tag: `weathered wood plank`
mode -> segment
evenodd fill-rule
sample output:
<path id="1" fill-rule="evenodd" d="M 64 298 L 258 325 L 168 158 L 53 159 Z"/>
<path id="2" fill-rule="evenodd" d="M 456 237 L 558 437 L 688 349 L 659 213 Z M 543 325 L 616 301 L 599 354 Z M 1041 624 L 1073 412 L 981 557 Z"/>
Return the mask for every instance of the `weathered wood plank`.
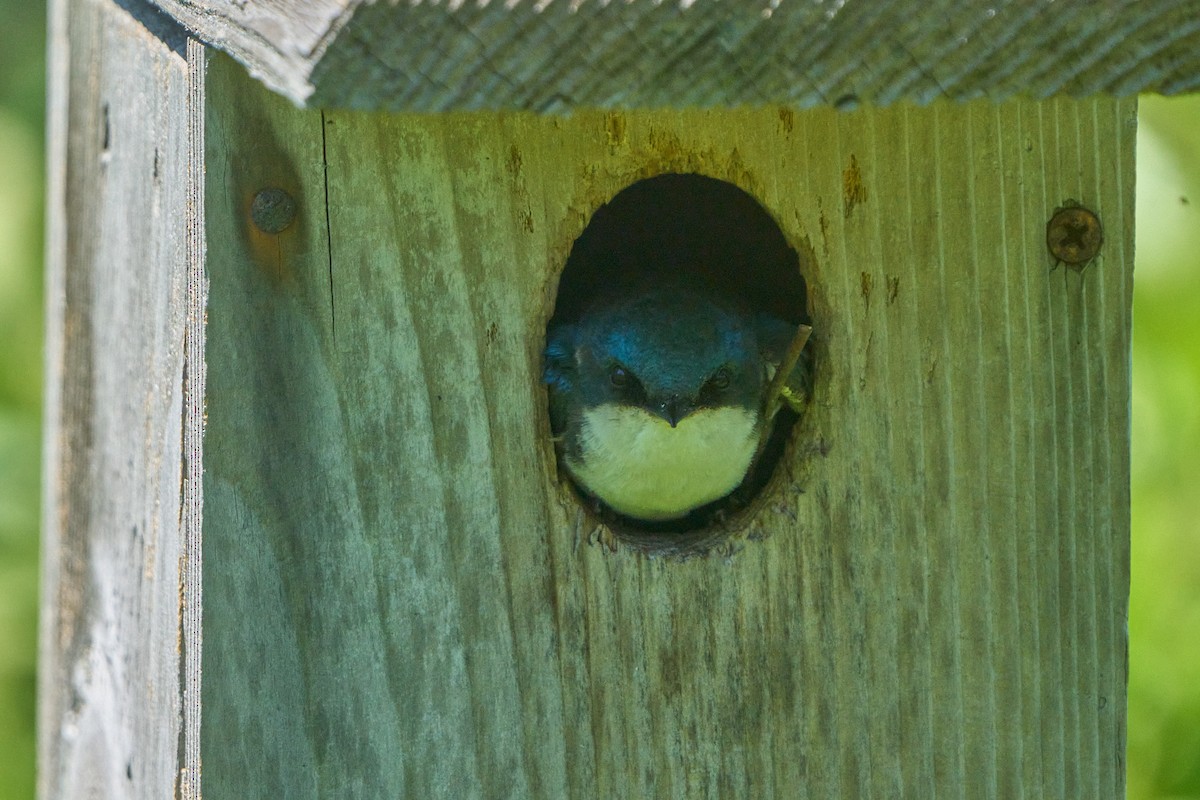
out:
<path id="1" fill-rule="evenodd" d="M 307 80 L 312 68 L 359 4 L 357 0 L 262 0 L 250 3 L 240 0 L 206 0 L 206 2 L 174 2 L 158 4 L 192 32 L 202 32 L 201 39 L 215 48 L 238 55 L 251 73 L 287 96 L 300 99 L 312 93 Z"/>
<path id="2" fill-rule="evenodd" d="M 254 4 L 229 0 L 154 0 L 207 42 L 234 55 L 270 88 L 309 106 L 424 111 L 477 109 L 559 111 L 590 107 L 611 108 L 702 107 L 781 103 L 800 107 L 949 99 L 1068 96 L 1194 91 L 1200 87 L 1200 0 L 1066 0 L 988 5 L 954 0 L 735 3 L 704 0 L 688 3 L 635 0 L 631 2 L 362 2 L 358 0 L 274 0 Z"/>
<path id="3" fill-rule="evenodd" d="M 198 765 L 198 695 L 185 696 L 180 673 L 194 674 L 198 665 L 198 630 L 181 631 L 181 614 L 198 611 L 197 585 L 187 579 L 199 566 L 185 546 L 189 536 L 198 536 L 198 461 L 183 470 L 184 453 L 199 452 L 202 360 L 196 361 L 203 300 L 197 289 L 203 257 L 197 206 L 199 180 L 194 119 L 203 80 L 197 74 L 202 48 L 166 19 L 148 21 L 155 33 L 111 2 L 52 3 L 46 406 L 41 637 L 39 659 L 39 793 L 41 797 L 196 797 L 180 770 Z"/>
<path id="4" fill-rule="evenodd" d="M 209 64 L 206 210 L 211 289 L 205 453 L 204 790 L 213 797 L 585 797 L 1122 796 L 1128 570 L 1128 394 L 1134 102 L 1108 99 L 950 103 L 837 113 L 830 109 L 431 116 L 299 111 L 250 81 L 228 58 Z M 538 368 L 558 270 L 593 210 L 635 179 L 665 171 L 699 172 L 733 182 L 760 199 L 795 246 L 812 245 L 809 284 L 819 363 L 813 407 L 801 422 L 771 495 L 719 553 L 677 562 L 595 542 L 590 520 L 557 477 Z M 1082 273 L 1051 265 L 1044 228 L 1055 207 L 1071 197 L 1098 211 L 1106 228 L 1102 256 Z M 279 235 L 260 232 L 249 218 L 253 196 L 267 186 L 285 189 L 297 202 L 297 220 Z"/>

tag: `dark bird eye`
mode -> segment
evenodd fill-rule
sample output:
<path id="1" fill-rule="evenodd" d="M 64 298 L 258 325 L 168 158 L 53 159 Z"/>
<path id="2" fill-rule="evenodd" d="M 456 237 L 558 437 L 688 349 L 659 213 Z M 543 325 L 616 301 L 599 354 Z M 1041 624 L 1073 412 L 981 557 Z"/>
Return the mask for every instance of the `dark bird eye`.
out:
<path id="1" fill-rule="evenodd" d="M 700 404 L 708 406 L 716 406 L 721 404 L 724 392 L 730 387 L 732 380 L 729 368 L 722 367 L 710 376 L 701 388 L 699 396 Z"/>
<path id="2" fill-rule="evenodd" d="M 619 366 L 614 366 L 610 371 L 610 381 L 614 387 L 623 389 L 629 386 L 631 380 L 628 371 Z"/>

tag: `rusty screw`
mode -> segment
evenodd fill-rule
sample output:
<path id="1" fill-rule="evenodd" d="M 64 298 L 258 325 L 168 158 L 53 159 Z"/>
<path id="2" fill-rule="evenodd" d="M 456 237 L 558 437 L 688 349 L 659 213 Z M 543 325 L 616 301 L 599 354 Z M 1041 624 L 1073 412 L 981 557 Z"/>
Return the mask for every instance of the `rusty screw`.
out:
<path id="1" fill-rule="evenodd" d="M 1058 208 L 1047 224 L 1046 239 L 1048 248 L 1057 261 L 1080 271 L 1096 256 L 1103 241 L 1103 231 L 1099 218 L 1095 213 L 1072 200 L 1066 200 L 1064 207 Z"/>
<path id="2" fill-rule="evenodd" d="M 296 213 L 296 203 L 288 193 L 278 188 L 264 188 L 258 192 L 253 199 L 251 207 L 251 217 L 256 227 L 264 233 L 277 234 L 288 228 L 294 220 Z"/>

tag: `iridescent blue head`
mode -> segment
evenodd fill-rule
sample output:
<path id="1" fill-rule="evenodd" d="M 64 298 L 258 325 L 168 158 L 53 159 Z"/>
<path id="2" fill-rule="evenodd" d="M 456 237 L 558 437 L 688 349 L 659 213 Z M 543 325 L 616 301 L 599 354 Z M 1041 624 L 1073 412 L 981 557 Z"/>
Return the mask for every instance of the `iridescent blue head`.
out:
<path id="1" fill-rule="evenodd" d="M 795 327 L 767 315 L 748 313 L 714 295 L 673 287 L 648 290 L 591 308 L 574 324 L 558 325 L 550 331 L 545 357 L 545 380 L 549 386 L 551 419 L 562 462 L 580 487 L 623 515 L 645 520 L 671 520 L 723 497 L 740 485 L 758 450 L 763 431 L 763 393 Z"/>

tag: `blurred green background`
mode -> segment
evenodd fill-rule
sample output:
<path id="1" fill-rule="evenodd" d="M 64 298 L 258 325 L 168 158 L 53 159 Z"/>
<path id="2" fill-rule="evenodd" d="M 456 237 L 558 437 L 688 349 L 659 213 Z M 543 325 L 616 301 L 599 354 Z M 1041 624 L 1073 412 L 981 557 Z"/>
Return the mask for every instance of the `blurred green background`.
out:
<path id="1" fill-rule="evenodd" d="M 1200 95 L 1173 99 L 1146 96 L 1141 103 L 1138 150 L 1137 223 L 1133 361 L 1132 574 L 1128 757 L 1128 795 L 1132 800 L 1200 798 L 1200 254 Z M 44 78 L 45 12 L 43 2 L 0 0 L 0 261 L 0 799 L 27 800 L 34 796 L 34 725 L 41 385 Z"/>
<path id="2" fill-rule="evenodd" d="M 38 554 L 43 295 L 42 262 L 45 9 L 43 2 L 0 0 L 0 800 L 28 800 L 34 796 L 34 713 Z"/>

